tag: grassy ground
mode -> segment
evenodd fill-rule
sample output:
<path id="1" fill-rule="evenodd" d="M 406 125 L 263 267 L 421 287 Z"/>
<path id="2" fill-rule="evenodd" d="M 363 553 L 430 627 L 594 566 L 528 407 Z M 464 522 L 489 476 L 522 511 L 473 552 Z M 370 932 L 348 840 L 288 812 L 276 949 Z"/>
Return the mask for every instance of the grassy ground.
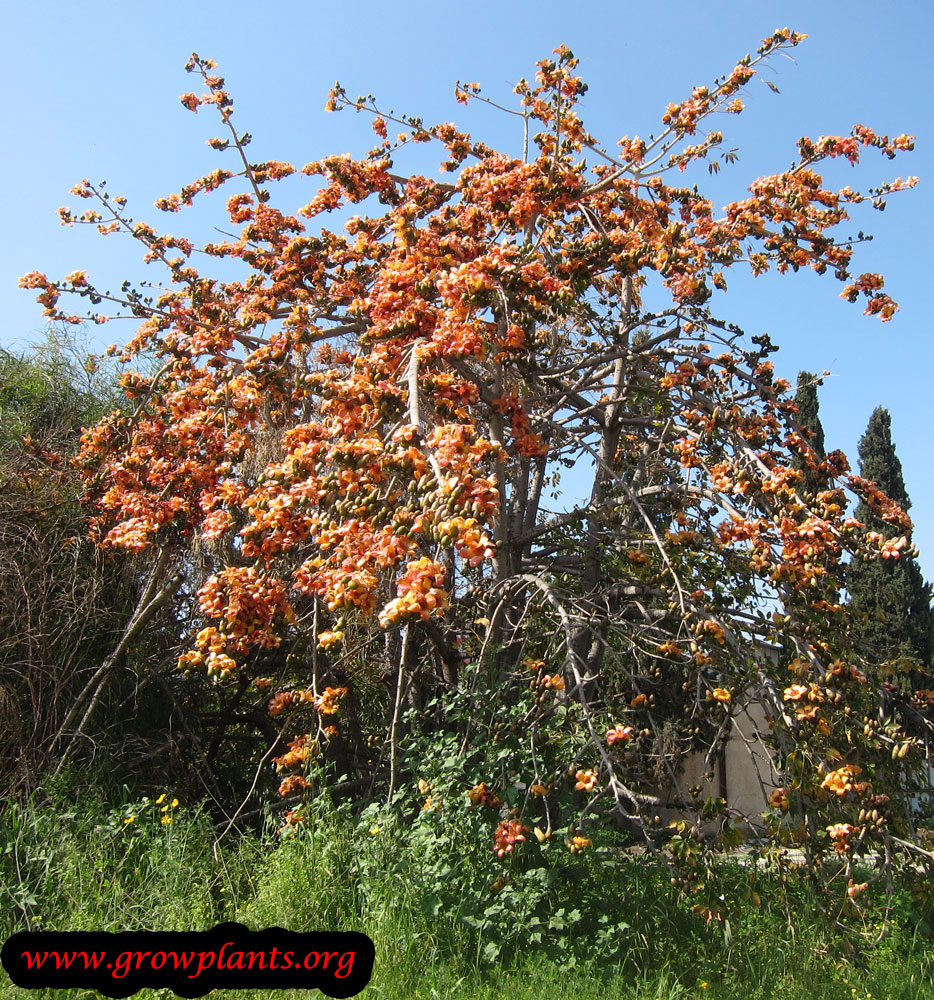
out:
<path id="1" fill-rule="evenodd" d="M 306 833 L 281 842 L 273 836 L 228 836 L 218 845 L 206 815 L 165 800 L 128 802 L 115 807 L 88 800 L 68 810 L 62 802 L 6 809 L 0 818 L 0 891 L 6 904 L 0 911 L 0 939 L 20 930 L 204 930 L 223 920 L 237 920 L 254 929 L 275 925 L 294 930 L 359 930 L 371 935 L 377 949 L 374 976 L 362 997 L 468 1000 L 574 1000 L 708 998 L 744 1000 L 927 1000 L 934 997 L 934 941 L 930 908 L 905 891 L 898 893 L 896 913 L 883 943 L 859 956 L 847 955 L 843 939 L 827 930 L 805 881 L 733 866 L 722 871 L 723 918 L 707 922 L 675 896 L 666 867 L 644 859 L 625 860 L 597 851 L 587 858 L 565 858 L 558 867 L 517 868 L 502 889 L 491 890 L 487 857 L 445 840 L 434 827 L 435 848 L 412 828 L 359 824 L 343 814 L 321 815 Z M 0 972 L 0 998 L 93 997 L 93 991 L 19 990 Z M 275 993 L 284 1000 L 322 995 L 314 991 L 288 990 Z M 172 997 L 168 990 L 142 990 L 141 998 Z M 269 992 L 236 991 L 230 995 L 260 998 Z"/>

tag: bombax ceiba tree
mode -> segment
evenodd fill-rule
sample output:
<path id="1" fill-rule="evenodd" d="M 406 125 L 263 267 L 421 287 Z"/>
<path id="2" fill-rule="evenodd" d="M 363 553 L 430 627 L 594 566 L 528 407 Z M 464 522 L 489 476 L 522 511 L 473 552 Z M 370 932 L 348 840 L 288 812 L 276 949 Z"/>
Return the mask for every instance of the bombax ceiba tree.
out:
<path id="1" fill-rule="evenodd" d="M 840 580 L 847 554 L 897 560 L 910 550 L 910 522 L 897 504 L 852 473 L 842 453 L 817 454 L 797 426 L 792 386 L 774 375 L 768 336 L 749 341 L 710 306 L 731 269 L 826 272 L 846 283 L 841 296 L 887 322 L 897 310 L 878 275 L 853 270 L 854 239 L 839 233 L 850 211 L 915 183 L 900 178 L 863 192 L 827 188 L 818 170 L 828 161 L 910 150 L 914 141 L 855 126 L 848 135 L 800 139 L 792 167 L 756 181 L 721 213 L 681 173 L 733 162 L 714 123 L 743 110 L 741 94 L 773 54 L 798 45 L 804 36 L 782 29 L 712 84 L 667 107 L 658 135 L 602 146 L 578 117 L 577 59 L 564 47 L 516 88 L 517 157 L 498 152 L 450 124 L 430 125 L 334 87 L 327 107 L 368 113 L 378 142 L 366 156 L 330 155 L 301 167 L 312 192 L 293 215 L 275 205 L 271 184 L 298 171 L 279 161 L 251 162 L 215 64 L 194 55 L 188 66 L 205 88 L 181 98 L 191 112 L 213 105 L 227 131 L 209 142 L 232 162 L 156 204 L 171 213 L 218 187 L 237 187 L 226 208 L 240 234 L 200 248 L 128 217 L 124 201 L 85 181 L 72 192 L 96 206 L 62 220 L 131 234 L 171 280 L 161 292 L 104 293 L 82 271 L 57 282 L 35 272 L 23 280 L 55 318 L 63 293 L 107 303 L 142 320 L 122 358 L 156 357 L 156 369 L 122 378 L 135 407 L 89 430 L 80 460 L 99 511 L 94 526 L 102 545 L 152 554 L 151 601 L 202 565 L 197 597 L 201 622 L 177 669 L 204 672 L 239 705 L 263 708 L 283 727 L 275 755 L 284 793 L 298 802 L 335 786 L 376 802 L 421 795 L 432 811 L 480 810 L 502 864 L 532 850 L 587 850 L 607 819 L 694 870 L 712 828 L 718 850 L 763 824 L 774 844 L 799 842 L 817 868 L 828 855 L 847 867 L 871 853 L 887 871 L 914 853 L 907 799 L 923 753 L 899 714 L 900 689 L 851 649 Z M 750 691 L 764 707 L 771 773 L 757 814 L 744 816 L 707 781 L 684 787 L 688 759 L 711 775 Z M 426 143 L 442 152 L 438 177 L 401 173 L 411 146 Z M 246 265 L 244 280 L 216 280 L 193 266 L 212 257 Z M 846 511 L 855 495 L 899 534 L 872 533 Z M 313 235 L 307 223 L 357 204 L 361 212 Z M 571 468 L 590 477 L 579 504 L 558 481 Z M 461 768 L 462 784 L 442 781 L 432 746 Z M 457 85 L 458 101 L 494 103 L 474 84 Z M 847 905 L 862 906 L 863 884 L 840 878 Z M 668 807 L 683 818 L 670 838 L 655 835 Z"/>

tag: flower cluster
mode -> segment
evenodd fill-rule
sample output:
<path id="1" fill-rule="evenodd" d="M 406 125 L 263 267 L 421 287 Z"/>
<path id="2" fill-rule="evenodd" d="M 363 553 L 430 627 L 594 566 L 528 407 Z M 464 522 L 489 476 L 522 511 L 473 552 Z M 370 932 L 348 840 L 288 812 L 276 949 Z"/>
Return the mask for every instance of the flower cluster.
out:
<path id="1" fill-rule="evenodd" d="M 525 841 L 529 828 L 516 819 L 508 819 L 499 823 L 494 834 L 494 841 L 493 850 L 499 858 L 503 858 L 506 854 L 513 852 L 514 844 Z"/>
<path id="2" fill-rule="evenodd" d="M 162 793 L 155 801 L 156 805 L 160 806 L 160 822 L 164 825 L 170 825 L 174 823 L 174 817 L 172 813 L 179 805 L 179 798 L 174 798 L 169 802 L 166 801 L 167 797 L 167 793 Z"/>
<path id="3" fill-rule="evenodd" d="M 834 843 L 835 851 L 841 854 L 849 852 L 851 849 L 850 839 L 854 833 L 858 832 L 858 828 L 848 823 L 838 823 L 828 826 L 826 829 L 829 836 Z"/>
<path id="4" fill-rule="evenodd" d="M 426 557 L 422 557 L 409 565 L 397 582 L 397 591 L 400 596 L 387 604 L 380 613 L 379 618 L 381 626 L 386 627 L 410 616 L 417 616 L 426 620 L 431 614 L 441 611 L 448 606 L 449 599 L 446 589 L 446 570 L 443 565 Z"/>
<path id="5" fill-rule="evenodd" d="M 273 623 L 277 620 L 293 621 L 294 614 L 281 581 L 273 576 L 264 576 L 253 567 L 232 566 L 213 576 L 197 591 L 200 609 L 207 617 L 221 620 L 226 645 L 240 653 L 255 645 L 268 648 L 278 646 L 282 638 L 273 631 Z"/>
<path id="6" fill-rule="evenodd" d="M 862 769 L 859 765 L 847 764 L 830 772 L 824 777 L 821 786 L 839 797 L 845 796 L 848 792 L 865 790 L 867 783 L 855 783 L 853 779 L 861 773 Z"/>
<path id="7" fill-rule="evenodd" d="M 342 687 L 334 688 L 332 687 L 326 687 L 324 691 L 314 699 L 314 705 L 320 715 L 334 715 L 339 711 L 340 703 L 340 699 L 344 697 L 348 694 L 348 687 Z"/>
<path id="8" fill-rule="evenodd" d="M 312 786 L 302 775 L 291 775 L 281 780 L 278 790 L 280 796 L 285 797 L 298 793 Z"/>
<path id="9" fill-rule="evenodd" d="M 453 538 L 459 555 L 472 566 L 476 566 L 485 560 L 493 558 L 495 551 L 493 544 L 475 518 L 465 518 L 458 516 L 439 523 L 437 530 L 441 538 L 446 540 Z"/>
<path id="10" fill-rule="evenodd" d="M 565 683 L 562 677 L 557 674 L 545 674 L 540 677 L 540 682 L 542 687 L 547 690 L 557 691 L 561 691 L 565 690 Z"/>
<path id="11" fill-rule="evenodd" d="M 287 753 L 272 759 L 280 772 L 303 765 L 310 756 L 315 756 L 318 748 L 307 734 L 299 736 L 288 744 L 289 749 Z"/>
<path id="12" fill-rule="evenodd" d="M 473 805 L 481 805 L 494 810 L 501 808 L 502 803 L 502 799 L 486 787 L 486 782 L 482 782 L 472 787 L 468 794 L 469 799 Z"/>

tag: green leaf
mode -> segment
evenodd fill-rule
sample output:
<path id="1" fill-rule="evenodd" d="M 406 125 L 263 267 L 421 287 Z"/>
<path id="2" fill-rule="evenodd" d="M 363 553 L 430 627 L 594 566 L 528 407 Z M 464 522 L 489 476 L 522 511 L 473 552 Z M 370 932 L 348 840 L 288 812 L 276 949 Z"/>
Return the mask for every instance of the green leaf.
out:
<path id="1" fill-rule="evenodd" d="M 486 942 L 482 950 L 481 954 L 484 960 L 489 963 L 495 962 L 501 951 L 501 946 L 498 942 L 490 940 Z"/>

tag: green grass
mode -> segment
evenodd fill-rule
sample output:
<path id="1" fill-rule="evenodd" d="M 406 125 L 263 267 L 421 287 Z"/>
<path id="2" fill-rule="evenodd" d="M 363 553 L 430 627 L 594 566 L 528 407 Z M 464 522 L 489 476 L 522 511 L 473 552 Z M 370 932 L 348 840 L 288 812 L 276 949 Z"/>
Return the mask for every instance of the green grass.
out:
<path id="1" fill-rule="evenodd" d="M 377 955 L 373 978 L 362 997 L 468 1000 L 575 1000 L 708 998 L 734 1000 L 927 1000 L 934 997 L 934 947 L 931 912 L 901 890 L 890 929 L 880 945 L 847 960 L 840 938 L 826 928 L 804 878 L 782 883 L 773 875 L 725 865 L 716 887 L 725 897 L 723 920 L 706 923 L 676 896 L 664 865 L 598 851 L 579 858 L 557 853 L 549 864 L 517 858 L 511 865 L 511 883 L 498 893 L 490 889 L 490 871 L 502 870 L 485 844 L 476 850 L 458 839 L 458 828 L 438 819 L 405 826 L 385 817 L 377 824 L 342 811 L 319 812 L 305 832 L 282 841 L 274 835 L 229 835 L 215 847 L 212 823 L 198 808 L 172 807 L 170 795 L 163 802 L 139 801 L 106 806 L 92 796 L 65 809 L 63 802 L 7 807 L 0 818 L 0 938 L 22 929 L 87 930 L 204 930 L 223 920 L 237 920 L 255 929 L 277 924 L 292 930 L 359 930 L 373 937 Z M 0 972 L 1 998 L 92 997 L 91 991 L 19 990 Z M 286 1000 L 322 994 L 294 989 L 273 994 Z M 140 998 L 172 997 L 167 990 L 143 990 Z M 269 992 L 235 991 L 229 995 L 260 998 Z"/>

